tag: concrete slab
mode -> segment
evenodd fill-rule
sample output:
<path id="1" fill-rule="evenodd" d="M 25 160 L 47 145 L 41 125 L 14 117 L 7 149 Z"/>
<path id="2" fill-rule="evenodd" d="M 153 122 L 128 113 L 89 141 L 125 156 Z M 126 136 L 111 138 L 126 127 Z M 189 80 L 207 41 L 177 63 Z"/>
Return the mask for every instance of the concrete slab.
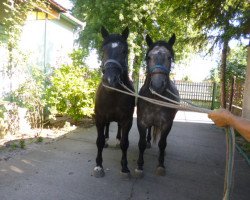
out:
<path id="1" fill-rule="evenodd" d="M 115 147 L 116 142 L 115 138 L 117 126 L 115 122 L 111 124 L 110 133 L 110 147 L 104 150 L 103 154 L 104 164 L 106 175 L 102 178 L 96 178 L 92 176 L 92 171 L 95 165 L 96 149 L 95 141 L 96 139 L 96 129 L 93 127 L 87 129 L 79 128 L 71 132 L 64 138 L 58 141 L 46 144 L 39 145 L 35 144 L 28 146 L 27 150 L 18 151 L 9 158 L 0 160 L 0 200 L 50 200 L 54 199 L 67 200 L 145 200 L 157 200 L 162 199 L 177 200 L 209 200 L 222 199 L 223 191 L 225 160 L 225 135 L 222 129 L 215 127 L 207 117 L 206 119 L 206 114 L 196 115 L 195 113 L 179 112 L 177 116 L 172 129 L 168 138 L 168 145 L 166 149 L 165 163 L 167 172 L 165 177 L 157 177 L 154 172 L 157 164 L 158 152 L 157 144 L 153 144 L 151 149 L 147 149 L 145 153 L 145 176 L 141 179 L 135 179 L 134 172 L 138 155 L 138 133 L 135 119 L 130 135 L 130 145 L 128 153 L 129 166 L 132 176 L 130 180 L 125 180 L 120 177 L 120 165 L 121 151 Z M 242 157 L 236 152 L 235 166 L 234 189 L 232 199 L 239 200 L 246 200 L 250 199 L 249 187 L 250 185 L 250 171 L 248 166 Z"/>

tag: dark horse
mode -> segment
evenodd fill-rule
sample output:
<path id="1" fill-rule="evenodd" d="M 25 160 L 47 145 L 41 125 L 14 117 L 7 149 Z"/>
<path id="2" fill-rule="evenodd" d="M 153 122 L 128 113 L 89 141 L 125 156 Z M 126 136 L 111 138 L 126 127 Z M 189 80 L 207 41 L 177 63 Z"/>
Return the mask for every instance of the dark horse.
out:
<path id="1" fill-rule="evenodd" d="M 107 123 L 105 126 L 105 143 L 104 148 L 106 148 L 110 145 L 108 145 L 109 135 L 109 129 L 110 123 Z M 117 143 L 116 146 L 120 145 L 121 135 L 121 126 L 118 124 L 117 134 L 116 139 L 117 139 Z"/>
<path id="2" fill-rule="evenodd" d="M 147 69 L 147 73 L 145 81 L 142 87 L 139 92 L 140 95 L 159 100 L 164 100 L 151 93 L 150 89 L 151 89 L 160 94 L 171 99 L 180 102 L 179 93 L 174 84 L 170 79 L 169 75 L 170 73 L 172 61 L 174 60 L 174 55 L 173 46 L 175 42 L 175 35 L 173 35 L 168 42 L 163 41 L 153 42 L 149 35 L 147 35 L 146 40 L 149 47 L 146 55 Z M 139 143 L 138 142 L 139 150 L 139 157 L 137 162 L 138 166 L 135 171 L 137 176 L 143 176 L 143 166 L 144 162 L 143 155 L 147 145 L 146 136 L 147 129 L 151 129 L 152 125 L 154 128 L 153 135 L 155 139 L 158 133 L 160 137 L 158 144 L 159 150 L 158 166 L 156 170 L 156 175 L 165 175 L 164 158 L 164 154 L 167 143 L 167 137 L 171 129 L 173 122 L 175 116 L 177 111 L 176 109 L 164 107 L 147 102 L 141 99 L 138 99 L 137 108 L 137 124 L 140 136 Z M 168 90 L 172 92 L 174 94 L 169 94 Z"/>
<path id="3" fill-rule="evenodd" d="M 96 160 L 96 166 L 94 169 L 94 177 L 101 177 L 105 175 L 102 163 L 103 162 L 102 153 L 105 143 L 105 128 L 107 132 L 108 124 L 113 121 L 117 122 L 120 127 L 121 131 L 120 147 L 122 152 L 121 164 L 122 168 L 121 172 L 126 175 L 129 175 L 130 172 L 127 166 L 127 150 L 129 145 L 128 136 L 132 125 L 134 108 L 135 104 L 135 98 L 104 87 L 105 85 L 111 87 L 119 89 L 124 90 L 120 83 L 124 84 L 129 88 L 134 91 L 133 85 L 131 83 L 128 76 L 128 47 L 127 40 L 129 33 L 129 29 L 127 28 L 120 34 L 111 34 L 102 26 L 101 33 L 104 40 L 102 47 L 103 54 L 102 67 L 103 77 L 96 94 L 95 109 L 95 117 L 98 136 L 96 142 L 98 150 Z"/>

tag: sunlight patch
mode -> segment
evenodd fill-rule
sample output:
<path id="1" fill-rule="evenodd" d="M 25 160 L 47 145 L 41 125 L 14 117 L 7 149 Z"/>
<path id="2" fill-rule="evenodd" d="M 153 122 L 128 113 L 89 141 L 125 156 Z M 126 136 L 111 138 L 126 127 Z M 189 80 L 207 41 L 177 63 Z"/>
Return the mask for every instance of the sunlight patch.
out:
<path id="1" fill-rule="evenodd" d="M 19 168 L 12 165 L 10 167 L 11 170 L 20 174 L 23 173 L 23 170 L 19 169 Z"/>

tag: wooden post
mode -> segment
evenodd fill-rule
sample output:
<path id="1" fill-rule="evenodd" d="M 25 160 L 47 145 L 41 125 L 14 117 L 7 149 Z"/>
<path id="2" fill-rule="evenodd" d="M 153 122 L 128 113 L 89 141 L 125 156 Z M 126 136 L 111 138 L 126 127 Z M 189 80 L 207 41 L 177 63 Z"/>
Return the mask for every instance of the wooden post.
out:
<path id="1" fill-rule="evenodd" d="M 213 92 L 212 96 L 213 94 L 212 99 L 211 109 L 212 111 L 215 107 L 215 102 L 216 92 L 216 88 L 217 86 L 215 81 L 213 84 Z"/>
<path id="2" fill-rule="evenodd" d="M 248 51 L 247 62 L 247 66 L 246 77 L 244 90 L 243 99 L 243 103 L 242 116 L 245 118 L 250 119 L 250 41 L 247 49 Z"/>
<path id="3" fill-rule="evenodd" d="M 222 108 L 226 108 L 226 66 L 228 50 L 228 40 L 225 39 L 223 43 L 223 47 L 221 57 L 220 75 L 221 87 L 221 106 Z"/>
<path id="4" fill-rule="evenodd" d="M 235 88 L 236 77 L 235 75 L 232 79 L 231 86 L 231 88 L 229 100 L 229 105 L 228 110 L 231 111 L 232 111 L 232 107 L 234 94 Z"/>

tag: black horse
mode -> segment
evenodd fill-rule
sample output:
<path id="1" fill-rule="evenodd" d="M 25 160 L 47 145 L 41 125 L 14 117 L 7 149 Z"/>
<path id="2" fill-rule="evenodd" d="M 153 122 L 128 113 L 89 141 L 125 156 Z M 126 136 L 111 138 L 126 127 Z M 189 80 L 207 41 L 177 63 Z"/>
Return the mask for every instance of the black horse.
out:
<path id="1" fill-rule="evenodd" d="M 145 81 L 142 87 L 139 92 L 140 95 L 159 100 L 164 100 L 153 94 L 149 91 L 152 90 L 162 95 L 176 101 L 180 101 L 179 97 L 179 93 L 174 84 L 170 79 L 169 75 L 170 73 L 172 61 L 174 60 L 174 55 L 173 46 L 175 42 L 175 35 L 173 35 L 168 42 L 163 41 L 153 42 L 149 35 L 147 35 L 146 40 L 149 47 L 146 55 L 147 69 L 147 73 Z M 168 108 L 153 104 L 145 101 L 141 99 L 138 99 L 137 108 L 137 124 L 140 136 L 139 143 L 138 142 L 139 150 L 139 157 L 137 163 L 139 167 L 135 170 L 137 176 L 143 176 L 143 166 L 144 162 L 143 155 L 147 145 L 146 137 L 146 133 L 153 125 L 154 129 L 153 133 L 154 139 L 160 133 L 160 138 L 158 143 L 159 151 L 159 157 L 158 159 L 159 163 L 155 173 L 158 175 L 165 175 L 164 158 L 164 154 L 167 143 L 167 137 L 171 129 L 177 110 L 172 108 Z M 175 96 L 168 92 L 168 90 L 172 92 Z"/>
<path id="2" fill-rule="evenodd" d="M 124 90 L 120 83 L 124 84 L 129 88 L 134 91 L 133 85 L 131 83 L 128 76 L 128 47 L 127 40 L 129 33 L 129 29 L 127 28 L 120 34 L 111 34 L 102 26 L 101 33 L 104 40 L 102 47 L 103 54 L 102 67 L 103 77 L 96 94 L 95 107 L 95 118 L 98 136 L 96 142 L 98 150 L 96 160 L 96 166 L 94 169 L 94 177 L 100 177 L 104 176 L 102 152 L 105 144 L 105 131 L 109 125 L 109 123 L 113 121 L 117 122 L 121 129 L 121 133 L 120 146 L 122 153 L 121 164 L 122 168 L 121 172 L 126 175 L 129 175 L 130 172 L 127 166 L 127 151 L 129 144 L 128 138 L 129 132 L 131 128 L 133 120 L 133 115 L 135 103 L 135 98 L 131 96 L 114 91 L 105 87 L 105 85 L 122 90 Z"/>
<path id="3" fill-rule="evenodd" d="M 109 135 L 109 129 L 110 123 L 108 122 L 105 126 L 105 143 L 104 148 L 106 148 L 110 145 L 108 145 Z M 117 139 L 117 143 L 116 146 L 118 147 L 120 145 L 121 135 L 121 126 L 118 124 L 117 134 L 116 139 Z"/>

